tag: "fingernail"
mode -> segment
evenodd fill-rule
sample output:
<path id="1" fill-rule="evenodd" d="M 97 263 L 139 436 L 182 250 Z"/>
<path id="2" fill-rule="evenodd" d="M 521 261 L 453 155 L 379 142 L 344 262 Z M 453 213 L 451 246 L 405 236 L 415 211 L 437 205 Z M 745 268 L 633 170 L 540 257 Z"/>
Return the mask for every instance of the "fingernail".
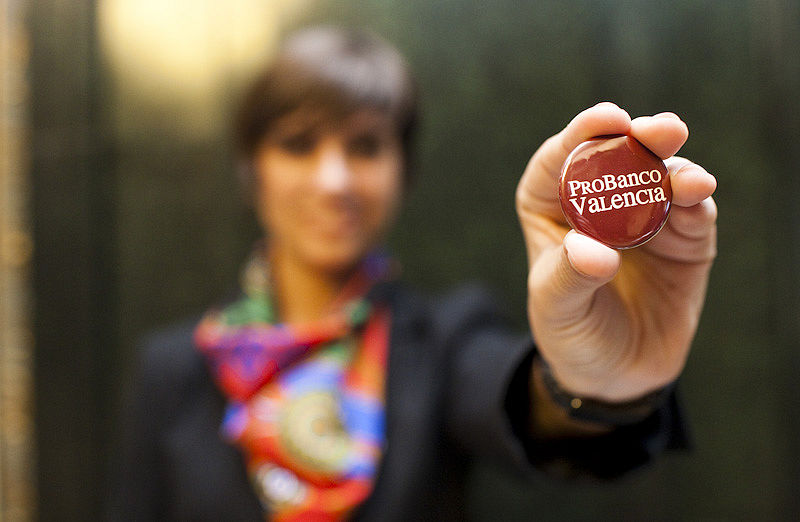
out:
<path id="1" fill-rule="evenodd" d="M 676 114 L 672 112 L 662 112 L 651 116 L 654 118 L 668 118 L 680 120 L 680 117 Z"/>
<path id="2" fill-rule="evenodd" d="M 602 101 L 598 103 L 594 106 L 597 107 L 606 106 L 614 108 L 619 108 L 619 106 L 612 102 L 608 101 Z"/>

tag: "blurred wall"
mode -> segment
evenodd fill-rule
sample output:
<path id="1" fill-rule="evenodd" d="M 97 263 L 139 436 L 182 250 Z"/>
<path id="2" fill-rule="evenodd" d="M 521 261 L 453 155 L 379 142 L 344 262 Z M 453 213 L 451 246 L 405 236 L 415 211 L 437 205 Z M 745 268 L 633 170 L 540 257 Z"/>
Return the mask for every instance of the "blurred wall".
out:
<path id="1" fill-rule="evenodd" d="M 33 520 L 35 511 L 33 421 L 32 397 L 33 389 L 33 337 L 31 329 L 31 290 L 30 283 L 31 257 L 33 242 L 30 229 L 29 196 L 28 143 L 27 76 L 29 40 L 25 19 L 27 3 L 19 0 L 0 0 L 0 520 L 19 521 Z"/>
<path id="2" fill-rule="evenodd" d="M 691 139 L 680 153 L 697 161 L 719 178 L 720 255 L 712 277 L 707 306 L 682 387 L 696 448 L 611 485 L 522 483 L 486 465 L 472 477 L 474 519 L 557 520 L 791 519 L 800 513 L 794 491 L 800 472 L 795 460 L 800 424 L 792 414 L 798 374 L 800 223 L 797 137 L 800 133 L 800 11 L 795 2 L 772 0 L 681 2 L 410 0 L 177 2 L 40 0 L 30 14 L 35 241 L 37 414 L 41 519 L 88 520 L 98 516 L 119 390 L 138 337 L 150 329 L 199 313 L 235 283 L 238 266 L 257 232 L 237 195 L 228 121 L 244 81 L 290 27 L 319 21 L 368 26 L 403 49 L 420 78 L 424 108 L 415 186 L 391 243 L 410 281 L 431 292 L 472 277 L 486 280 L 505 298 L 514 321 L 524 328 L 526 260 L 512 204 L 517 179 L 537 145 L 564 126 L 575 113 L 601 100 L 613 100 L 634 115 L 672 110 L 689 124 Z"/>

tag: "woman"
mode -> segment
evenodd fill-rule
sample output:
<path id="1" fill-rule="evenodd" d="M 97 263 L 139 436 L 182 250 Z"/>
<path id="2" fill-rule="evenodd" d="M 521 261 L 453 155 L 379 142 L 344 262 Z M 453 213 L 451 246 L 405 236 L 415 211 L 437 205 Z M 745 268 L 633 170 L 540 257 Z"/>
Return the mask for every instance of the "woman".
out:
<path id="1" fill-rule="evenodd" d="M 536 151 L 519 184 L 516 201 L 530 259 L 529 316 L 535 341 L 507 332 L 483 292 L 470 287 L 438 301 L 420 297 L 395 281 L 394 262 L 379 250 L 407 187 L 411 138 L 416 118 L 414 86 L 404 62 L 394 49 L 371 35 L 317 27 L 293 35 L 247 96 L 239 120 L 239 140 L 246 180 L 265 237 L 245 266 L 242 296 L 211 310 L 203 319 L 154 337 L 146 348 L 125 429 L 110 510 L 111 519 L 274 520 L 444 520 L 464 518 L 464 475 L 472 457 L 489 457 L 526 472 L 536 466 L 556 472 L 614 476 L 640 465 L 665 448 L 685 444 L 671 388 L 684 365 L 701 310 L 708 274 L 715 252 L 714 177 L 686 160 L 672 157 L 689 135 L 685 124 L 672 113 L 633 119 L 617 106 L 604 102 L 583 112 Z M 611 134 L 631 134 L 667 161 L 671 176 L 674 206 L 667 225 L 654 240 L 623 255 L 566 228 L 556 197 L 558 172 L 569 151 L 589 137 Z"/>

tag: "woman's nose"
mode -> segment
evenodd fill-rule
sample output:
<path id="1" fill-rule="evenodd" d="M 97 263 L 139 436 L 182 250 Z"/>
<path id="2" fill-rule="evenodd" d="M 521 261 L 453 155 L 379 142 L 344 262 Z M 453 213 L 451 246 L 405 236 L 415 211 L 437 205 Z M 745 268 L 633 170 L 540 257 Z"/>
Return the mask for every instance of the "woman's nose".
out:
<path id="1" fill-rule="evenodd" d="M 321 150 L 317 165 L 316 182 L 318 187 L 325 192 L 341 192 L 347 189 L 351 182 L 351 171 L 348 162 L 346 153 L 343 147 L 334 145 L 334 146 L 325 147 Z"/>

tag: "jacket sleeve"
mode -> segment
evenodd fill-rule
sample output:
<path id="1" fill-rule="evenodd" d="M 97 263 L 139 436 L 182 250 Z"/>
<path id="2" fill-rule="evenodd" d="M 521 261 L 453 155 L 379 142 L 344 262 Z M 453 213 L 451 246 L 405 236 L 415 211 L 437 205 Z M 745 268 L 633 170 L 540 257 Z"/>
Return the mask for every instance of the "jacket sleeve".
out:
<path id="1" fill-rule="evenodd" d="M 174 410 L 175 397 L 179 392 L 176 383 L 180 382 L 179 351 L 174 349 L 178 339 L 186 338 L 187 333 L 183 329 L 153 336 L 143 343 L 137 353 L 137 361 L 124 386 L 125 396 L 120 410 L 116 444 L 112 453 L 105 516 L 108 521 L 137 520 L 160 520 L 165 516 L 162 496 L 164 481 L 160 451 L 160 438 L 165 424 Z"/>
<path id="2" fill-rule="evenodd" d="M 537 469 L 561 476 L 578 476 L 607 478 L 616 477 L 645 464 L 667 449 L 687 447 L 688 441 L 674 393 L 663 407 L 638 424 L 619 428 L 606 435 L 590 438 L 537 441 L 528 432 L 530 410 L 529 381 L 536 349 L 530 337 L 515 335 L 507 328 L 488 294 L 477 287 L 468 287 L 454 294 L 438 308 L 445 317 L 441 322 L 447 330 L 443 332 L 450 358 L 447 415 L 448 430 L 451 437 L 469 454 L 494 461 L 521 472 L 529 473 Z"/>

